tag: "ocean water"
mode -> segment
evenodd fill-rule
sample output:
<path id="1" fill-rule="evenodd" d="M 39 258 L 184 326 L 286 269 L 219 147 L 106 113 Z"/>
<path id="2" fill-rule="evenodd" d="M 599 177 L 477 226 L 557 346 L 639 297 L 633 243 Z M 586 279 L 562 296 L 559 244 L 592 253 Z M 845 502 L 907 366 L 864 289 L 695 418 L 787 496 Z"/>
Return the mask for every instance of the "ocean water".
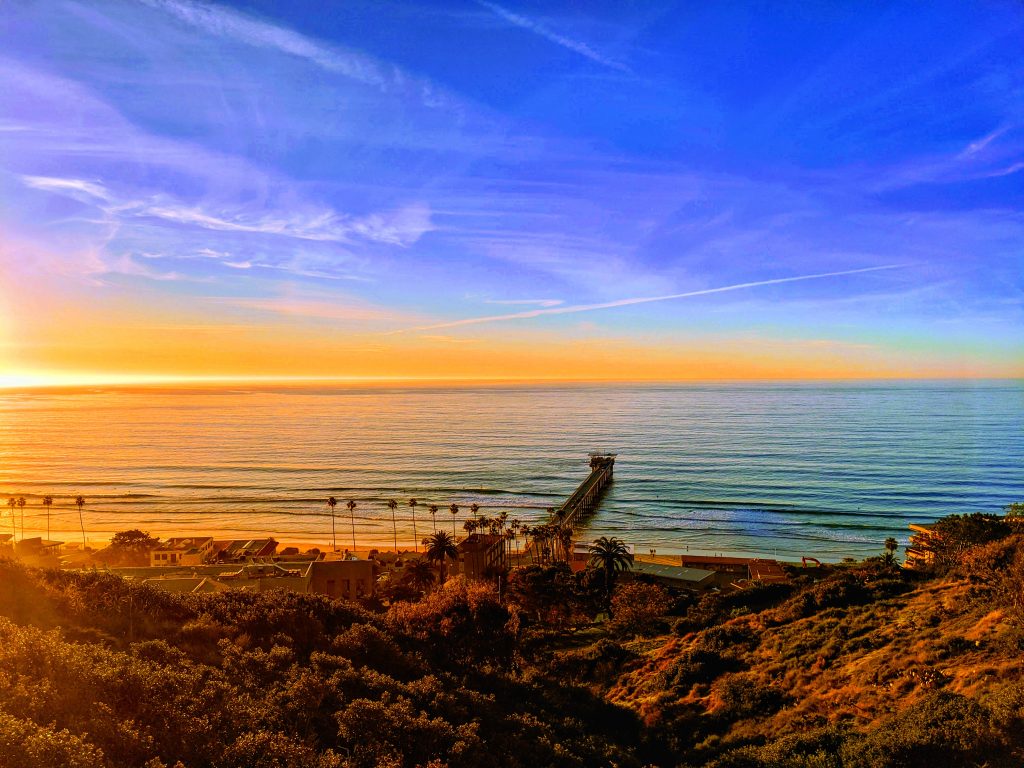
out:
<path id="1" fill-rule="evenodd" d="M 330 543 L 331 519 L 324 499 L 335 495 L 338 545 L 352 545 L 347 500 L 354 500 L 357 547 L 394 543 L 388 498 L 398 499 L 398 544 L 410 548 L 414 540 L 408 498 L 417 497 L 416 525 L 419 538 L 435 526 L 426 505 L 439 504 L 435 525 L 452 530 L 451 502 L 459 505 L 458 532 L 474 501 L 485 515 L 505 510 L 523 522 L 540 520 L 587 476 L 589 451 L 617 452 L 615 480 L 582 536 L 617 535 L 634 544 L 637 551 L 755 554 L 829 559 L 878 553 L 887 535 L 906 541 L 907 525 L 955 512 L 995 511 L 1024 497 L 1024 382 L 817 384 L 554 385 L 221 387 L 206 389 L 102 389 L 0 393 L 0 494 L 25 496 L 25 534 L 46 534 L 42 495 L 56 496 L 50 519 L 51 537 L 71 542 L 80 537 L 74 494 L 85 495 L 84 524 L 91 540 L 134 526 L 157 535 L 203 533 L 240 537 L 272 534 L 283 540 Z M 11 530 L 7 505 L 3 505 L 0 532 Z"/>

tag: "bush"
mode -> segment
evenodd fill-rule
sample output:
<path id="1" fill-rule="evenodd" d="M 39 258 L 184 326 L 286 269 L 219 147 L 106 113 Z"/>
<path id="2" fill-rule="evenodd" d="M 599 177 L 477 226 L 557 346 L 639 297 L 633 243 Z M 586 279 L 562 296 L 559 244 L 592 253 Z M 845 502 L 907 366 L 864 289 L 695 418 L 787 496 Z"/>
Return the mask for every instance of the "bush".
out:
<path id="1" fill-rule="evenodd" d="M 773 715 L 788 702 L 788 698 L 780 689 L 773 685 L 766 685 L 751 674 L 739 673 L 728 675 L 720 680 L 716 686 L 715 691 L 720 701 L 720 705 L 716 711 L 719 716 L 729 720 L 735 720 L 753 717 Z"/>
<path id="2" fill-rule="evenodd" d="M 853 749 L 843 750 L 844 765 L 853 768 L 933 768 L 937 766 L 996 765 L 1009 765 L 1010 753 L 1002 736 L 993 728 L 988 711 L 977 703 L 961 695 L 937 691 L 897 714 L 872 731 Z"/>
<path id="3" fill-rule="evenodd" d="M 617 585 L 611 603 L 612 620 L 609 626 L 613 631 L 625 635 L 641 635 L 650 633 L 664 623 L 664 618 L 674 602 L 667 590 L 662 585 L 633 581 Z"/>
<path id="4" fill-rule="evenodd" d="M 0 710 L 0 768 L 105 768 L 106 764 L 99 749 L 66 730 L 57 730 L 13 717 Z"/>

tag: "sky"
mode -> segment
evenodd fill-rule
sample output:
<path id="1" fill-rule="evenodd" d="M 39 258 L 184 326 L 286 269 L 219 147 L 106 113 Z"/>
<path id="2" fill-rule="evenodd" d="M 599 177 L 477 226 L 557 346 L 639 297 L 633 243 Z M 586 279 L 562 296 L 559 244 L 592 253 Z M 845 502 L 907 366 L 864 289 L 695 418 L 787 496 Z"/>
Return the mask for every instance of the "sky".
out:
<path id="1" fill-rule="evenodd" d="M 1019 377 L 1024 375 L 1024 8 L 1016 2 L 860 3 L 486 2 L 204 3 L 191 0 L 5 0 L 0 12 L 0 384 L 206 377 L 675 379 Z"/>

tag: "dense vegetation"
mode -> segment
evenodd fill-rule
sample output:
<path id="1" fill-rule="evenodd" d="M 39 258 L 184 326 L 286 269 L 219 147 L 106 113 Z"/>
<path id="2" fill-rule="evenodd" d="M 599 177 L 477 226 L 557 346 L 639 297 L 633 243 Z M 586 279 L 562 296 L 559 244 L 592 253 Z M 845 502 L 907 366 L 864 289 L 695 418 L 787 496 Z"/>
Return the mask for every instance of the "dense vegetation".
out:
<path id="1" fill-rule="evenodd" d="M 948 546 L 931 574 L 907 574 L 884 556 L 862 564 L 797 573 L 791 583 L 702 596 L 672 593 L 656 585 L 620 580 L 612 591 L 603 579 L 572 573 L 563 565 L 539 565 L 513 572 L 502 590 L 454 580 L 381 611 L 288 592 L 175 596 L 100 574 L 31 570 L 0 562 L 0 765 L 26 767 L 342 768 L 361 766 L 714 766 L 718 768 L 1020 765 L 1024 759 L 1024 538 L 1001 518 L 944 521 Z M 590 618 L 611 606 L 612 620 L 596 627 Z"/>

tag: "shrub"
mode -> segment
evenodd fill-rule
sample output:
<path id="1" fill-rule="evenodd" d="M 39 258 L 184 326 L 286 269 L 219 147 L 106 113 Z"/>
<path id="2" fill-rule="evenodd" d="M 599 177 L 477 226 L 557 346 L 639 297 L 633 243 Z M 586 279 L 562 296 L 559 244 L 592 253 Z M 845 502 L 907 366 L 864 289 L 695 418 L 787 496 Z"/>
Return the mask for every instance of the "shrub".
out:
<path id="1" fill-rule="evenodd" d="M 715 689 L 721 704 L 716 711 L 723 719 L 734 720 L 774 714 L 788 702 L 788 698 L 780 689 L 773 685 L 766 685 L 751 674 L 739 673 L 728 675 L 720 680 Z"/>
<path id="2" fill-rule="evenodd" d="M 850 768 L 932 768 L 936 766 L 971 765 L 1006 765 L 1009 754 L 1004 738 L 992 727 L 989 714 L 981 705 L 961 695 L 937 691 L 900 712 L 869 733 L 854 749 L 849 746 L 843 751 L 844 765 Z"/>
<path id="3" fill-rule="evenodd" d="M 664 622 L 664 617 L 673 604 L 672 598 L 662 585 L 631 581 L 617 585 L 611 603 L 612 621 L 609 628 L 620 634 L 648 634 Z"/>

